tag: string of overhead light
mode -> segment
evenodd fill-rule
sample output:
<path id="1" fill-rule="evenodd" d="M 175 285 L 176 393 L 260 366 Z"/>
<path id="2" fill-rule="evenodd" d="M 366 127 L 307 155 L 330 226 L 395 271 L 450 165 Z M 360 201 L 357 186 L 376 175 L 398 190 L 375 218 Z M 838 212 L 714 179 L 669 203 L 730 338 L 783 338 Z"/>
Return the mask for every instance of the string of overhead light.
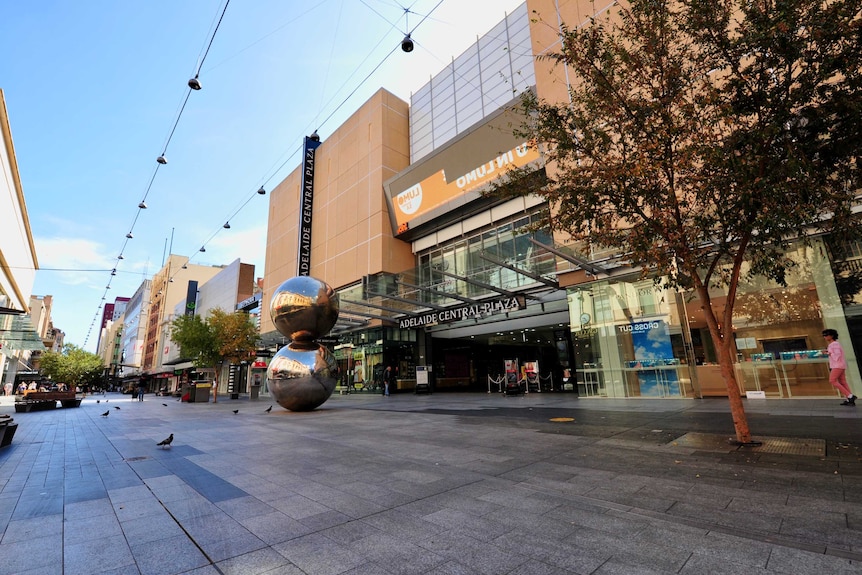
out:
<path id="1" fill-rule="evenodd" d="M 194 75 L 188 82 L 188 88 L 185 94 L 161 154 L 156 158 L 156 165 L 151 176 L 119 254 L 116 259 L 117 263 L 110 273 L 110 277 L 85 339 L 84 346 L 88 343 L 94 327 L 97 323 L 113 279 L 117 274 L 119 262 L 124 259 L 123 254 L 129 242 L 133 237 L 134 228 L 143 210 L 148 208 L 146 202 L 160 168 L 167 164 L 167 149 L 178 125 L 192 92 L 202 89 L 200 78 L 201 69 L 229 4 L 230 0 L 226 0 L 218 21 L 210 37 L 204 55 L 200 59 Z M 246 199 L 243 203 L 229 214 L 224 224 L 217 228 L 187 260 L 189 262 L 199 253 L 206 253 L 206 247 L 222 230 L 231 228 L 230 221 L 244 209 L 255 197 L 266 194 L 265 186 L 280 173 L 284 166 L 301 152 L 303 146 L 299 146 L 282 161 Z M 319 125 L 314 134 L 326 124 L 397 50 L 397 44 L 357 85 L 332 111 Z M 412 52 L 414 44 L 412 34 L 444 1 L 440 0 L 411 30 L 407 25 L 405 35 L 400 46 L 403 52 Z M 364 64 L 386 38 L 385 33 L 362 62 Z M 402 6 L 406 19 L 411 10 Z M 173 282 L 173 273 L 166 281 Z M 356 71 L 345 82 L 342 87 L 355 75 Z M 390 22 L 393 29 L 398 27 Z M 326 105 L 332 102 L 334 95 Z M 185 263 L 181 269 L 187 269 Z M 363 4 L 371 8 L 363 0 Z"/>
<path id="2" fill-rule="evenodd" d="M 167 150 L 178 126 L 188 101 L 193 91 L 199 91 L 202 87 L 199 77 L 202 66 L 205 61 L 231 0 L 225 0 L 224 4 L 217 22 L 212 31 L 203 54 L 199 59 L 193 77 L 187 81 L 187 89 L 170 131 L 162 148 L 162 152 L 156 159 L 156 165 L 147 185 L 142 199 L 139 203 L 130 227 L 114 265 L 110 272 L 110 276 L 84 341 L 86 347 L 94 327 L 97 323 L 113 279 L 117 274 L 117 269 L 130 240 L 134 238 L 134 229 L 143 210 L 148 208 L 146 202 L 160 168 L 167 164 Z"/>

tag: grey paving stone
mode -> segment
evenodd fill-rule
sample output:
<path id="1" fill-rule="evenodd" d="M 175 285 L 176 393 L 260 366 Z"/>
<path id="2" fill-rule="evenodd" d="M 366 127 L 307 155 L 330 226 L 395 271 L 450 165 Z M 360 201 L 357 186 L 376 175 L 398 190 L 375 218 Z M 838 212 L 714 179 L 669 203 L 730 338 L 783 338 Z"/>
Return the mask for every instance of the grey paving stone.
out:
<path id="1" fill-rule="evenodd" d="M 267 547 L 267 544 L 249 532 L 238 532 L 225 539 L 207 541 L 198 543 L 210 559 L 214 562 L 219 562 Z"/>
<path id="2" fill-rule="evenodd" d="M 174 537 L 184 535 L 184 532 L 174 519 L 166 513 L 146 516 L 121 522 L 121 527 L 124 535 L 129 543 L 137 545 L 170 537 Z"/>
<path id="3" fill-rule="evenodd" d="M 109 538 L 116 536 L 122 536 L 123 532 L 115 515 L 96 515 L 98 516 L 85 517 L 78 519 L 73 519 L 65 521 L 63 525 L 63 541 L 64 545 L 69 545 L 77 543 L 81 543 L 91 539 Z"/>
<path id="4" fill-rule="evenodd" d="M 44 537 L 32 537 L 18 541 L 4 542 L 0 547 L 0 565 L 6 573 L 15 573 L 28 571 L 50 570 L 63 565 L 63 556 L 64 550 L 56 535 Z"/>
<path id="5" fill-rule="evenodd" d="M 265 548 L 231 558 L 220 562 L 216 565 L 223 575 L 256 575 L 269 574 L 276 570 L 286 574 L 292 570 L 295 575 L 304 575 L 297 567 L 289 563 L 283 556 L 271 549 Z"/>
<path id="6" fill-rule="evenodd" d="M 314 531 L 314 529 L 280 512 L 275 511 L 265 515 L 257 515 L 237 520 L 240 524 L 256 537 L 271 545 L 306 535 Z"/>
<path id="7" fill-rule="evenodd" d="M 251 517 L 270 514 L 277 511 L 275 508 L 267 504 L 252 496 L 245 496 L 217 502 L 215 505 L 236 520 L 240 520 Z"/>
<path id="8" fill-rule="evenodd" d="M 423 573 L 436 566 L 445 562 L 445 558 L 419 546 L 390 535 L 373 534 L 350 543 L 348 547 L 374 563 L 383 566 L 391 573 L 399 575 L 410 575 Z"/>
<path id="9" fill-rule="evenodd" d="M 274 549 L 292 563 L 306 573 L 313 573 L 317 575 L 336 575 L 358 567 L 369 562 L 363 556 L 319 534 L 310 534 L 310 535 L 274 545 Z"/>
<path id="10" fill-rule="evenodd" d="M 131 552 L 142 575 L 170 575 L 183 572 L 209 564 L 210 562 L 200 551 L 184 534 L 145 542 L 130 541 Z"/>
<path id="11" fill-rule="evenodd" d="M 135 563 L 134 559 L 125 538 L 121 535 L 98 539 L 92 539 L 77 543 L 63 546 L 62 561 L 64 569 L 64 575 L 91 575 L 95 572 L 126 567 Z"/>
<path id="12" fill-rule="evenodd" d="M 342 513 L 330 510 L 323 513 L 318 514 L 301 518 L 299 522 L 311 529 L 313 531 L 318 531 L 353 521 L 353 518 Z"/>
<path id="13" fill-rule="evenodd" d="M 58 514 L 10 521 L 6 530 L 3 536 L 2 543 L 12 543 L 34 538 L 39 538 L 51 536 L 60 536 L 63 532 L 63 516 Z"/>
<path id="14" fill-rule="evenodd" d="M 509 572 L 528 561 L 530 557 L 517 551 L 523 551 L 523 546 L 505 545 L 499 545 L 500 538 L 492 543 L 470 538 L 463 533 L 442 533 L 431 537 L 418 544 L 440 556 L 468 567 L 480 573 L 491 575 Z"/>
<path id="15" fill-rule="evenodd" d="M 114 511 L 118 519 L 122 522 L 137 518 L 155 515 L 159 515 L 164 513 L 164 508 L 159 501 L 154 498 L 151 494 L 147 493 L 147 495 L 138 500 L 131 500 L 113 503 Z"/>
<path id="16" fill-rule="evenodd" d="M 64 506 L 64 518 L 67 520 L 72 520 L 105 515 L 115 515 L 113 507 L 110 500 L 106 496 L 100 499 L 93 500 L 75 503 L 66 503 Z"/>
<path id="17" fill-rule="evenodd" d="M 175 517 L 180 520 L 185 520 L 215 514 L 219 514 L 224 513 L 215 504 L 204 497 L 196 493 L 194 495 L 181 499 L 176 499 L 162 502 L 165 508 Z"/>
<path id="18" fill-rule="evenodd" d="M 514 529 L 510 521 L 502 522 L 498 521 L 492 516 L 477 517 L 454 509 L 446 508 L 423 517 L 424 520 L 441 526 L 446 530 L 457 530 L 471 533 L 474 538 L 485 541 L 490 541 L 503 534 Z M 507 510 L 510 515 L 512 510 Z"/>
<path id="19" fill-rule="evenodd" d="M 424 540 L 435 534 L 445 531 L 445 527 L 414 516 L 399 510 L 389 510 L 362 519 L 362 523 L 367 523 L 383 532 L 395 535 L 406 540 L 416 542 Z"/>
<path id="20" fill-rule="evenodd" d="M 826 555 L 813 553 L 787 547 L 775 546 L 772 551 L 767 566 L 768 571 L 783 573 L 790 573 L 796 575 L 822 575 L 827 573 L 831 575 L 847 575 L 853 573 L 857 574 L 862 572 L 862 564 L 845 559 Z"/>

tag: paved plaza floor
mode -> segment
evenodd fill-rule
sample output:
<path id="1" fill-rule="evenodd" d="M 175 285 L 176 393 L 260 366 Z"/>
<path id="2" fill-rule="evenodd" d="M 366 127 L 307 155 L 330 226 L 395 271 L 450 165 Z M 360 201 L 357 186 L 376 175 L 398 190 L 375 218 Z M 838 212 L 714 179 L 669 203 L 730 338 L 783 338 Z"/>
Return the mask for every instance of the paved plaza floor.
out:
<path id="1" fill-rule="evenodd" d="M 12 445 L 0 452 L 0 574 L 158 574 L 338 575 L 441 574 L 530 575 L 567 574 L 862 574 L 862 408 L 841 407 L 835 399 L 745 400 L 748 418 L 759 447 L 735 447 L 727 441 L 734 433 L 726 400 L 579 399 L 571 395 L 547 393 L 508 398 L 497 394 L 437 393 L 432 395 L 335 395 L 314 413 L 291 413 L 263 398 L 188 404 L 148 395 L 143 403 L 118 394 L 85 398 L 80 408 L 15 414 L 10 398 L 0 398 L 0 412 L 12 415 L 19 426 Z M 170 449 L 155 445 L 173 433 Z"/>

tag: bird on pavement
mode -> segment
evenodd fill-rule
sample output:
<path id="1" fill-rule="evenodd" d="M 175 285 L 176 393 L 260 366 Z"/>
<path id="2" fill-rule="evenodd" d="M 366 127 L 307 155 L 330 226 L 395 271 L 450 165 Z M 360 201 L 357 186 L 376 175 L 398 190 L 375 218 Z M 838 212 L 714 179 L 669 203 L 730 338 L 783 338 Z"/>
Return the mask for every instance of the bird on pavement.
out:
<path id="1" fill-rule="evenodd" d="M 105 411 L 107 412 L 101 414 L 101 416 L 105 417 L 109 417 L 108 416 L 110 412 L 109 411 Z"/>
<path id="2" fill-rule="evenodd" d="M 271 404 L 265 411 L 266 413 L 270 413 L 272 409 L 273 406 Z"/>
<path id="3" fill-rule="evenodd" d="M 233 413 L 236 414 L 237 414 L 239 410 L 237 409 L 238 410 L 233 410 Z"/>
<path id="4" fill-rule="evenodd" d="M 114 406 L 114 409 L 118 410 L 122 409 L 118 406 Z"/>
<path id="5" fill-rule="evenodd" d="M 170 447 L 174 437 L 172 433 L 167 438 L 157 444 L 157 446 L 162 446 L 164 450 L 165 447 Z"/>
<path id="6" fill-rule="evenodd" d="M 162 404 L 163 406 L 167 406 L 167 404 L 163 403 Z"/>

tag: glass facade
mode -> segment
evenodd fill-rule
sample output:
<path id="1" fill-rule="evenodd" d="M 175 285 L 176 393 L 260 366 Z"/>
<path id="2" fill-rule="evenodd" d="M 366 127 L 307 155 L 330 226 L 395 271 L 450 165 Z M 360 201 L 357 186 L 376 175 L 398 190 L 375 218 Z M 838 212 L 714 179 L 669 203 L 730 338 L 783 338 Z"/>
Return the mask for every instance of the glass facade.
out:
<path id="1" fill-rule="evenodd" d="M 529 26 L 530 22 L 525 2 L 491 30 L 411 96 L 410 129 L 411 163 L 415 163 L 483 119 L 535 85 L 535 74 Z"/>
<path id="2" fill-rule="evenodd" d="M 594 282 L 568 289 L 568 296 L 579 393 L 586 396 L 617 397 L 695 397 L 728 394 L 718 366 L 718 358 L 699 302 L 693 294 L 660 288 L 660 282 L 632 277 Z M 815 238 L 809 247 L 799 244 L 785 254 L 794 264 L 787 274 L 785 287 L 760 276 L 741 280 L 734 310 L 732 327 L 736 376 L 741 392 L 763 393 L 767 397 L 838 396 L 828 382 L 828 359 L 821 333 L 824 328 L 835 328 L 844 339 L 850 385 L 858 391 L 860 387 L 859 371 L 842 303 L 853 300 L 840 290 L 823 241 Z M 726 291 L 714 287 L 710 295 L 717 318 L 723 313 Z"/>

